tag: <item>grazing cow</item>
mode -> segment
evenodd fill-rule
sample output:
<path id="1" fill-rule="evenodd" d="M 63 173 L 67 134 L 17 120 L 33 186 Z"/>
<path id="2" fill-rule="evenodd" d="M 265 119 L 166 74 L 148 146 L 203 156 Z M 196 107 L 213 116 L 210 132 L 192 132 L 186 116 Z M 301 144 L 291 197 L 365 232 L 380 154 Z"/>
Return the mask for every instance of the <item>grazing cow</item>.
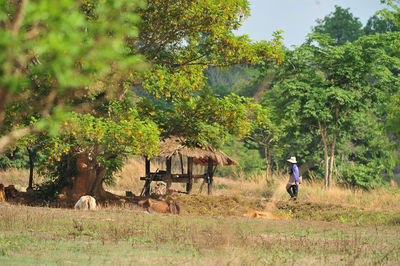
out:
<path id="1" fill-rule="evenodd" d="M 272 213 L 268 212 L 264 212 L 253 210 L 249 210 L 248 212 L 243 215 L 243 216 L 253 218 L 273 219 L 290 219 L 290 217 L 288 217 L 276 215 Z"/>
<path id="2" fill-rule="evenodd" d="M 150 212 L 154 211 L 160 213 L 165 213 L 180 214 L 180 208 L 178 204 L 174 203 L 169 203 L 164 201 L 149 198 L 140 201 L 139 200 L 138 205 L 146 209 Z"/>
<path id="3" fill-rule="evenodd" d="M 15 188 L 15 186 L 14 185 L 10 185 L 6 187 L 5 188 L 5 196 L 6 200 L 12 199 L 15 198 L 18 192 Z"/>
<path id="4" fill-rule="evenodd" d="M 86 195 L 84 196 L 82 196 L 76 203 L 74 207 L 74 209 L 81 210 L 95 210 L 96 208 L 96 200 L 92 196 Z"/>
<path id="5" fill-rule="evenodd" d="M 0 202 L 5 202 L 6 200 L 5 192 L 5 188 L 3 184 L 0 184 Z"/>

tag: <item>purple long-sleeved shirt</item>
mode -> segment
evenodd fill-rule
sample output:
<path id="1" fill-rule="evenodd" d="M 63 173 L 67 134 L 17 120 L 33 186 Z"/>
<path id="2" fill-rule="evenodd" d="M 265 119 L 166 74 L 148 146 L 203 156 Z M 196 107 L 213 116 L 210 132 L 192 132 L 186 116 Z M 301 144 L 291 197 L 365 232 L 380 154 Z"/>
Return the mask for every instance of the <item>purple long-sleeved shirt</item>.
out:
<path id="1" fill-rule="evenodd" d="M 299 172 L 298 168 L 296 164 L 292 164 L 291 170 L 290 173 L 291 177 L 293 174 L 296 183 L 299 183 Z"/>

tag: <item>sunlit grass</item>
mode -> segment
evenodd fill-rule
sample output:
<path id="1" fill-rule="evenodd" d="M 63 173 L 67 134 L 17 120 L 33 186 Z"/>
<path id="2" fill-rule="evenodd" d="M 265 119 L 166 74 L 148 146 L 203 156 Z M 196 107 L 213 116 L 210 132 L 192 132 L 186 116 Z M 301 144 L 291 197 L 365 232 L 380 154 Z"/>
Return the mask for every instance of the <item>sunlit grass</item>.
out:
<path id="1" fill-rule="evenodd" d="M 336 264 L 340 265 L 355 264 L 400 264 L 400 230 L 399 188 L 385 188 L 368 191 L 357 190 L 336 186 L 326 191 L 322 182 L 305 182 L 300 186 L 298 202 L 291 202 L 285 188 L 287 180 L 287 174 L 275 174 L 268 182 L 263 175 L 245 176 L 241 174 L 231 178 L 215 178 L 212 196 L 206 195 L 207 187 L 200 193 L 201 182 L 193 185 L 192 195 L 178 193 L 165 198 L 179 202 L 182 209 L 181 216 L 152 214 L 132 205 L 109 205 L 98 210 L 85 212 L 66 209 L 29 207 L 0 203 L 0 264 L 140 264 L 188 264 L 223 265 L 298 264 Z M 144 162 L 131 159 L 119 175 L 116 185 L 106 189 L 122 195 L 128 190 L 138 195 L 143 185 L 140 176 L 144 175 Z M 0 183 L 17 185 L 22 191 L 28 184 L 28 171 L 9 170 L 0 174 Z M 251 209 L 271 212 L 293 218 L 291 220 L 269 220 L 245 218 L 242 214 Z M 152 171 L 163 168 L 163 164 L 154 164 Z M 184 191 L 184 185 L 174 184 L 175 189 Z"/>
<path id="2" fill-rule="evenodd" d="M 400 256 L 400 232 L 393 227 L 353 226 L 347 224 L 289 220 L 257 220 L 248 218 L 197 216 L 177 216 L 150 214 L 141 211 L 112 208 L 86 212 L 64 209 L 39 208 L 1 204 L 0 211 L 2 218 L 0 222 L 0 262 L 5 263 L 54 264 L 52 263 L 97 264 L 111 263 L 116 264 L 208 264 L 212 265 L 221 264 L 247 265 L 268 264 L 355 264 L 398 264 Z"/>

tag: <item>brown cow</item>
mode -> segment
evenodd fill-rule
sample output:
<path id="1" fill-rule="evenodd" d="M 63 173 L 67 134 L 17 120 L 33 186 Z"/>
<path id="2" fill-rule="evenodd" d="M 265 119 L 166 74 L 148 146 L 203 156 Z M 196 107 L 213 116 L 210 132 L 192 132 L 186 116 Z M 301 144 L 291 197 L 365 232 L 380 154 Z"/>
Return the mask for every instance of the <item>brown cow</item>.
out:
<path id="1" fill-rule="evenodd" d="M 174 203 L 169 203 L 164 201 L 148 198 L 140 201 L 139 200 L 138 205 L 146 209 L 150 212 L 154 211 L 160 213 L 165 213 L 180 214 L 180 209 L 179 205 L 173 202 Z"/>
<path id="2" fill-rule="evenodd" d="M 15 188 L 15 186 L 14 185 L 10 185 L 6 187 L 5 188 L 5 196 L 6 200 L 12 199 L 16 197 L 18 192 Z"/>
<path id="3" fill-rule="evenodd" d="M 4 202 L 6 201 L 5 192 L 5 188 L 3 184 L 0 184 L 0 202 Z"/>

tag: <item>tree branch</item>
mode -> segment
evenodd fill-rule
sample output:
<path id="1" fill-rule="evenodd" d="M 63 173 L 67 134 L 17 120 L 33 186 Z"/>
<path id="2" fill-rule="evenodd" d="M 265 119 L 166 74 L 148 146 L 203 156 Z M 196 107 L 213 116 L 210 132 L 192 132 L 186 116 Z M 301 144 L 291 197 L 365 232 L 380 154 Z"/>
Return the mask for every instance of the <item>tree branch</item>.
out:
<path id="1" fill-rule="evenodd" d="M 8 146 L 9 146 L 15 143 L 15 141 L 25 136 L 30 134 L 39 132 L 40 131 L 36 128 L 34 127 L 24 127 L 26 128 L 17 129 L 4 136 L 0 137 L 0 153 L 4 152 Z"/>
<path id="2" fill-rule="evenodd" d="M 28 1 L 29 0 L 21 0 L 19 3 L 17 10 L 12 22 L 11 27 L 12 36 L 15 37 L 18 35 L 20 28 L 21 24 L 25 14 L 24 13 L 25 6 L 27 5 Z"/>

